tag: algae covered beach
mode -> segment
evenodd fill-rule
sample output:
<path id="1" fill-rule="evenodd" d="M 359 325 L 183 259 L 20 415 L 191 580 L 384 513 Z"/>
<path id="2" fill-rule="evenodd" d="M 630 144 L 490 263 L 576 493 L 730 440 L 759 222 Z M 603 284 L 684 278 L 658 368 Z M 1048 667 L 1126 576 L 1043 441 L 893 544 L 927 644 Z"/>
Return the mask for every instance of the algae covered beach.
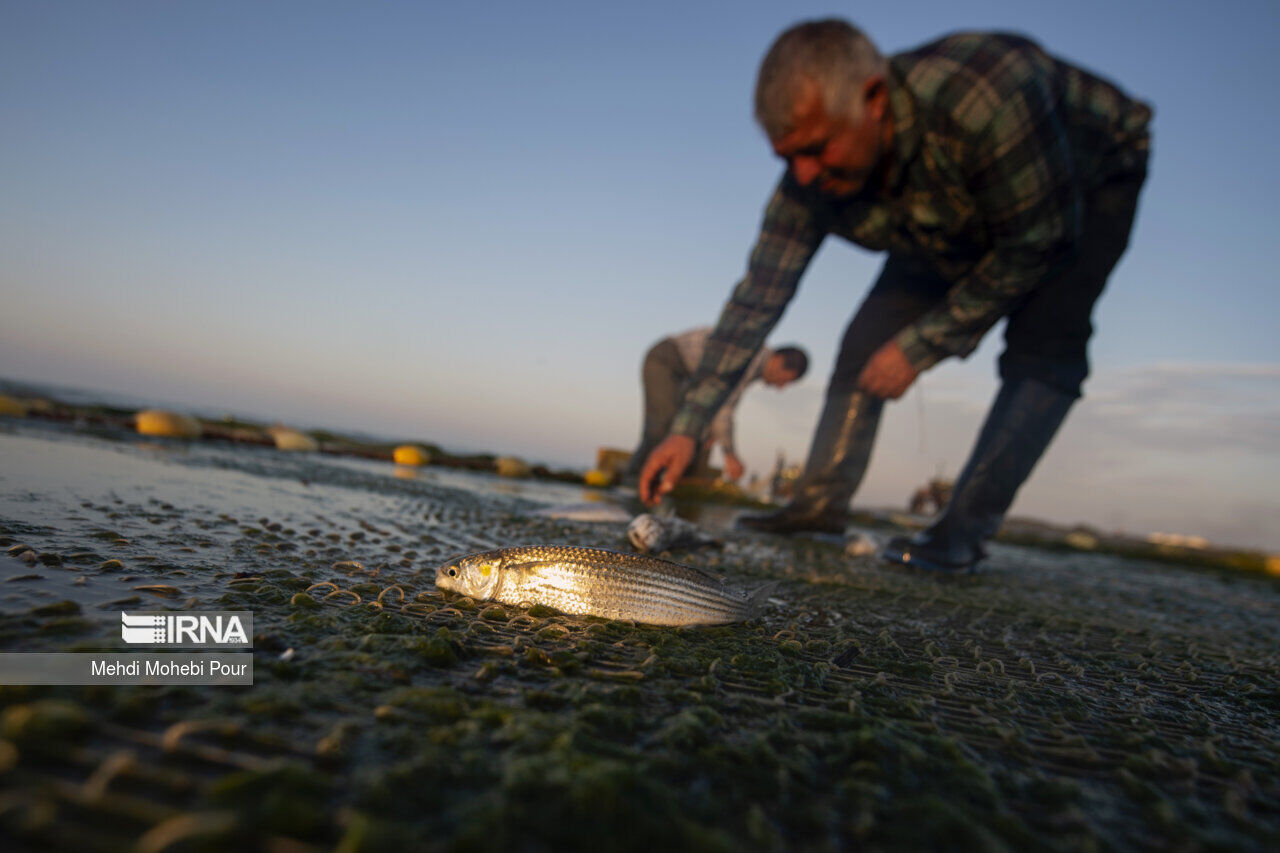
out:
<path id="1" fill-rule="evenodd" d="M 316 853 L 999 851 L 1280 851 L 1280 295 L 1266 226 L 1275 220 L 1279 3 L 1182 4 L 1170 15 L 1105 3 L 743 3 L 18 2 L 0 9 L 0 851 Z"/>
<path id="2" fill-rule="evenodd" d="M 945 579 L 895 570 L 820 541 L 724 533 L 725 548 L 667 555 L 721 573 L 741 587 L 778 582 L 763 615 L 747 624 L 708 628 L 656 628 L 471 601 L 434 589 L 434 567 L 457 553 L 539 542 L 626 550 L 625 525 L 549 519 L 540 508 L 582 499 L 582 488 L 427 467 L 398 478 L 388 463 L 225 443 L 146 440 L 120 429 L 7 420 L 0 431 L 1 651 L 69 651 L 118 647 L 120 610 L 252 611 L 254 684 L 234 687 L 0 687 L 0 833 L 22 848 L 96 850 L 245 849 L 751 849 L 1051 848 L 1272 849 L 1280 842 L 1280 698 L 1277 693 L 1280 587 L 1264 575 L 1214 573 L 1099 554 L 1063 554 L 999 544 L 981 574 Z"/>

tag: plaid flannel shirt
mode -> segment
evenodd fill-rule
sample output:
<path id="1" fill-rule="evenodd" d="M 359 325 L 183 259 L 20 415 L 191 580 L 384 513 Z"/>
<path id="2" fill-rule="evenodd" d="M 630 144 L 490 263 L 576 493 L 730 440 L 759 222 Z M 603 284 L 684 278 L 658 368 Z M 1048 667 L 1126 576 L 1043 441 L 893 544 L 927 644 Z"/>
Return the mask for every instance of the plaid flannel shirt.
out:
<path id="1" fill-rule="evenodd" d="M 672 425 L 672 433 L 697 436 L 781 316 L 813 254 L 829 232 L 871 249 L 926 257 L 953 286 L 938 305 L 900 332 L 895 339 L 912 365 L 920 371 L 951 355 L 968 356 L 988 330 L 1024 296 L 1069 261 L 1080 233 L 1084 198 L 1109 178 L 1146 169 L 1152 108 L 1125 95 L 1111 83 L 1055 58 L 1024 37 L 1006 34 L 960 33 L 890 58 L 887 82 L 894 125 L 890 162 L 882 184 L 874 178 L 855 199 L 828 200 L 784 174 L 768 203 L 746 273 L 725 305 L 695 378 Z"/>

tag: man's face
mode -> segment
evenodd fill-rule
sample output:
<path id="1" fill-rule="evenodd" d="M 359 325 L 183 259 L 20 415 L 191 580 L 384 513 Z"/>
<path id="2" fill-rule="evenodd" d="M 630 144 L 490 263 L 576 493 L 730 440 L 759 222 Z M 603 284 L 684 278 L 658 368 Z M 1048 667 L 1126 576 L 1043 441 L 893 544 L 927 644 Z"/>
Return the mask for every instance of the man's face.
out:
<path id="1" fill-rule="evenodd" d="M 766 361 L 762 371 L 762 380 L 770 386 L 781 389 L 797 379 L 796 372 L 787 368 L 782 358 L 775 355 Z"/>
<path id="2" fill-rule="evenodd" d="M 882 78 L 874 78 L 866 84 L 863 95 L 865 101 L 862 119 L 856 122 L 826 114 L 818 86 L 808 79 L 802 82 L 793 112 L 793 129 L 783 137 L 772 141 L 775 152 L 786 161 L 795 181 L 802 186 L 813 185 L 824 194 L 836 198 L 845 198 L 858 193 L 883 159 L 887 146 L 886 119 L 888 112 L 887 90 Z"/>

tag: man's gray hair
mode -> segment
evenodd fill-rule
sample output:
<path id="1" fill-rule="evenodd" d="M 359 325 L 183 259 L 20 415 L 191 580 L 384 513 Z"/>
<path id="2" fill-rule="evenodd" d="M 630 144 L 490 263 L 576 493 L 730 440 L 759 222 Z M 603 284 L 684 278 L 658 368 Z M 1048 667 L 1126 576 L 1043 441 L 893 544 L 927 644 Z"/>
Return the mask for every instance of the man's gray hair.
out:
<path id="1" fill-rule="evenodd" d="M 861 119 L 864 107 L 861 95 L 865 82 L 872 77 L 886 73 L 887 63 L 875 46 L 859 29 L 840 18 L 801 22 L 783 32 L 775 41 L 762 61 L 755 90 L 755 112 L 757 120 L 771 140 L 777 140 L 793 130 L 793 109 L 804 77 L 811 79 L 818 85 L 826 115 L 856 121 Z"/>

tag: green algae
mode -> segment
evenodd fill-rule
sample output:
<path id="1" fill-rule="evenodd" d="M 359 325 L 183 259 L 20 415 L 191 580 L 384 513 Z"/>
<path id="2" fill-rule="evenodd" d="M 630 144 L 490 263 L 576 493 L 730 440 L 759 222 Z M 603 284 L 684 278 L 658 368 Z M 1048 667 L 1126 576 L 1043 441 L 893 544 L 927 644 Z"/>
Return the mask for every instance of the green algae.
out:
<path id="1" fill-rule="evenodd" d="M 444 668 L 451 667 L 458 662 L 459 657 L 457 644 L 453 641 L 450 632 L 445 628 L 441 628 L 436 636 L 420 639 L 413 644 L 412 650 L 419 659 L 432 666 Z"/>
<path id="2" fill-rule="evenodd" d="M 61 822 L 34 823 L 20 831 L 29 840 L 106 838 L 105 847 L 123 849 L 173 815 L 230 815 L 217 841 L 264 847 L 263 839 L 353 850 L 391 846 L 448 849 L 650 848 L 659 843 L 683 849 L 1064 849 L 1171 846 L 1265 850 L 1277 840 L 1276 716 L 1274 594 L 1259 584 L 1236 592 L 1194 576 L 1120 564 L 1010 563 L 960 584 L 845 561 L 838 549 L 818 543 L 733 540 L 708 565 L 745 584 L 778 578 L 777 605 L 751 623 L 706 629 L 661 629 L 503 606 L 436 593 L 429 569 L 401 572 L 387 556 L 410 553 L 426 567 L 482 540 L 518 544 L 571 536 L 573 543 L 618 548 L 616 531 L 532 519 L 488 499 L 344 475 L 336 480 L 354 496 L 367 489 L 378 508 L 353 521 L 338 509 L 214 512 L 102 503 L 118 517 L 91 528 L 137 543 L 122 554 L 136 585 L 181 570 L 200 606 L 236 602 L 255 612 L 255 684 L 252 688 L 0 689 L 13 784 L 37 789 L 58 778 L 90 779 L 114 751 L 134 750 L 137 770 L 120 775 L 120 790 L 158 808 L 132 819 L 53 793 Z M 73 612 L 61 594 L 30 602 L 0 621 L 6 642 L 30 644 L 58 620 L 84 620 L 76 644 L 119 627 L 88 602 Z M 94 536 L 22 529 L 14 533 L 42 553 L 93 554 Z M 211 562 L 179 550 L 199 541 L 212 542 Z M 181 529 L 161 531 L 148 521 L 161 510 Z"/>
<path id="3" fill-rule="evenodd" d="M 66 600 L 38 606 L 29 611 L 34 615 L 43 617 L 54 616 L 69 616 L 81 614 L 81 608 L 79 604 L 73 601 Z"/>
<path id="4" fill-rule="evenodd" d="M 91 716 L 84 708 L 72 702 L 53 699 L 46 699 L 27 704 L 17 704 L 6 707 L 0 719 L 0 734 L 6 739 L 21 746 L 55 746 L 61 741 L 82 735 L 91 725 Z"/>
<path id="5" fill-rule="evenodd" d="M 327 825 L 325 804 L 328 796 L 328 787 L 324 780 L 304 766 L 292 763 L 282 763 L 267 769 L 231 773 L 219 779 L 210 786 L 205 797 L 211 807 L 233 811 L 247 828 L 257 832 L 275 833 L 305 839 L 320 835 Z"/>

